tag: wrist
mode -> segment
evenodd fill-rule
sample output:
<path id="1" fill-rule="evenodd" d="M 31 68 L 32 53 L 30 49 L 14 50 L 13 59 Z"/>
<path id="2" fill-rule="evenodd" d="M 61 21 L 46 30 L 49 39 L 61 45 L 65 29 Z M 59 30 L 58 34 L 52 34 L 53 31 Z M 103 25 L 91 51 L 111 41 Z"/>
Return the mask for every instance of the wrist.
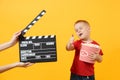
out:
<path id="1" fill-rule="evenodd" d="M 17 67 L 17 63 L 13 63 L 12 65 L 11 63 L 11 67 L 14 67 L 12 68 Z"/>
<path id="2" fill-rule="evenodd" d="M 13 66 L 17 67 L 21 67 L 22 63 L 21 62 L 17 62 L 13 64 L 15 65 Z"/>
<path id="3" fill-rule="evenodd" d="M 17 41 L 13 40 L 11 40 L 8 42 L 10 46 L 14 46 L 12 45 L 16 44 Z"/>

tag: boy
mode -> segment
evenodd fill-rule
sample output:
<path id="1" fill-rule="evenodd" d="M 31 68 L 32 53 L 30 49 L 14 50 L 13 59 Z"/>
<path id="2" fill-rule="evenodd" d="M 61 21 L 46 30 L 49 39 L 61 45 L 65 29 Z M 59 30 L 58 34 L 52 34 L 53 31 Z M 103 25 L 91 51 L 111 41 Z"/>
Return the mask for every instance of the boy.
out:
<path id="1" fill-rule="evenodd" d="M 70 80 L 95 80 L 94 75 L 94 63 L 89 63 L 81 60 L 80 58 L 81 50 L 81 45 L 82 47 L 81 43 L 88 43 L 92 44 L 99 45 L 99 44 L 90 38 L 90 27 L 89 23 L 85 20 L 79 20 L 75 22 L 74 27 L 75 31 L 77 35 L 80 39 L 81 40 L 78 40 L 74 41 L 74 37 L 73 34 L 66 46 L 66 50 L 68 51 L 75 50 L 75 54 L 73 62 L 71 69 L 71 75 Z M 100 50 L 98 53 L 90 53 L 90 55 L 88 56 L 91 61 L 92 61 L 102 62 L 102 57 L 103 53 L 101 49 Z"/>
<path id="2" fill-rule="evenodd" d="M 18 62 L 10 64 L 4 66 L 0 66 L 0 73 L 4 72 L 13 68 L 18 67 L 26 67 L 31 65 L 33 64 L 29 62 L 25 63 L 21 62 Z M 0 44 L 0 51 L 1 51 L 10 47 L 16 44 L 18 40 L 18 38 L 21 33 L 22 32 L 18 32 L 16 33 L 15 33 L 10 41 L 3 44 Z"/>

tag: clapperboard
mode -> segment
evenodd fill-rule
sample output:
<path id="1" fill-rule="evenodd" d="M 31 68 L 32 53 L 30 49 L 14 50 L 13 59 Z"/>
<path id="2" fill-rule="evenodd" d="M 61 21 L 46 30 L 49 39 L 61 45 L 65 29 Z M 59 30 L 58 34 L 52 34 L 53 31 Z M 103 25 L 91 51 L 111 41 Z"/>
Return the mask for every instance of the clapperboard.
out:
<path id="1" fill-rule="evenodd" d="M 38 21 L 46 12 L 44 9 L 41 13 L 40 11 L 40 14 L 34 18 L 34 20 L 28 24 L 26 28 L 22 30 L 21 35 L 19 37 L 19 47 L 20 61 L 23 62 L 48 62 L 57 61 L 57 57 L 56 46 L 56 36 L 54 35 L 38 36 L 32 36 L 24 37 L 24 34 Z"/>

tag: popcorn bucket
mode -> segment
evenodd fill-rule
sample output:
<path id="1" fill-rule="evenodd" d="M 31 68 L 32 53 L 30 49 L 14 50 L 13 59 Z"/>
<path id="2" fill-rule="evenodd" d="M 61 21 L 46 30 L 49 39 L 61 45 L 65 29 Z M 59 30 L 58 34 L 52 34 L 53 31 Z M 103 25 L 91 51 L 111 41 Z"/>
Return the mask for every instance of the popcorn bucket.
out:
<path id="1" fill-rule="evenodd" d="M 100 49 L 100 46 L 96 45 L 97 44 L 87 43 L 81 43 L 80 57 L 79 58 L 80 60 L 88 63 L 95 63 L 95 61 L 90 59 L 89 55 L 95 53 L 93 54 L 99 53 Z"/>

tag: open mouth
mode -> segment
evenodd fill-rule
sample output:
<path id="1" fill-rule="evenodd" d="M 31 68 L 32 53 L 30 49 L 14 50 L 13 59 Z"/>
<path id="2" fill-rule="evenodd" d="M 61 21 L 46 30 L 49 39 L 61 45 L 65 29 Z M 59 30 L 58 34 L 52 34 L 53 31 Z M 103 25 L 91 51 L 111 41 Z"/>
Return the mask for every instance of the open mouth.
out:
<path id="1" fill-rule="evenodd" d="M 80 33 L 79 36 L 82 36 L 83 33 Z"/>

